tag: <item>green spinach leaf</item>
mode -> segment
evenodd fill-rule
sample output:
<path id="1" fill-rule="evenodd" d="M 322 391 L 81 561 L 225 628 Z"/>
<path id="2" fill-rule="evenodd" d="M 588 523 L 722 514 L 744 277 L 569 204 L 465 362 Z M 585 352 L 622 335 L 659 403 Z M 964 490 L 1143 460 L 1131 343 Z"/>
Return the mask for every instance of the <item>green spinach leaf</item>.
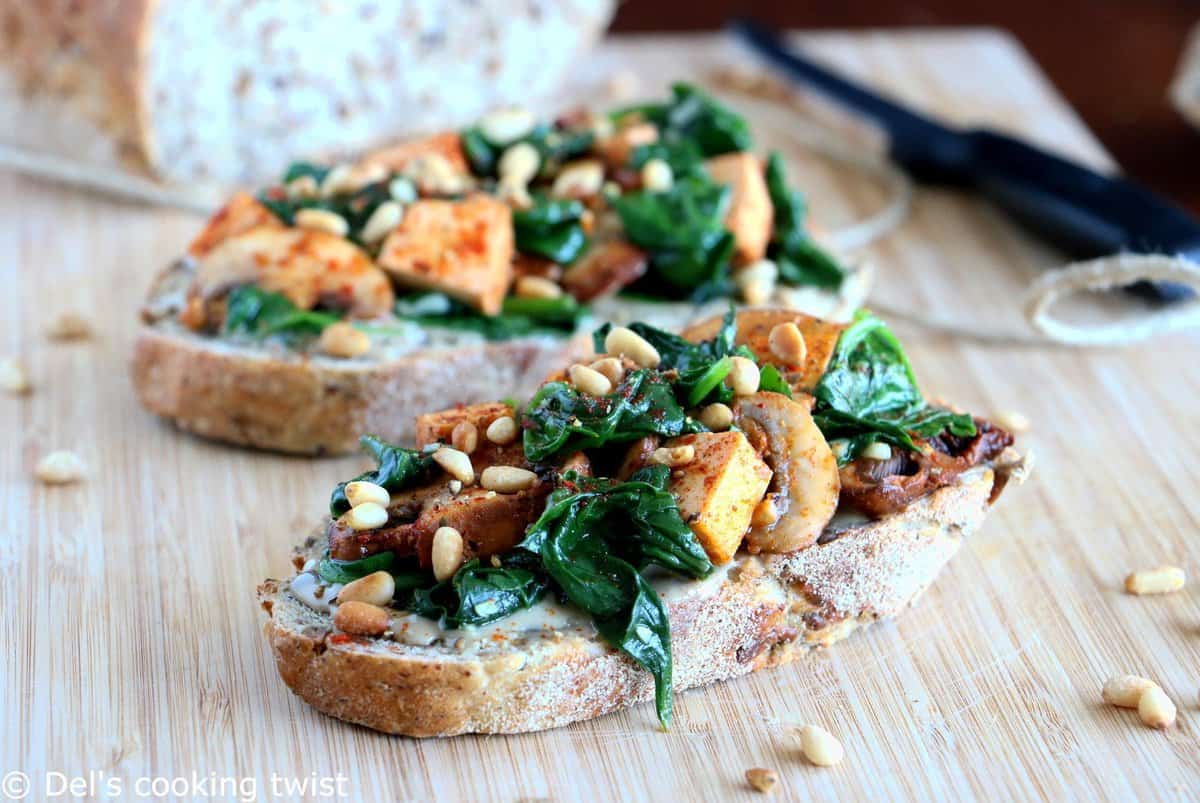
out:
<path id="1" fill-rule="evenodd" d="M 792 390 L 775 365 L 769 364 L 760 367 L 760 375 L 759 390 L 779 393 L 791 398 L 792 396 Z"/>
<path id="2" fill-rule="evenodd" d="M 343 561 L 332 559 L 327 555 L 319 561 L 317 568 L 318 575 L 328 583 L 334 583 L 345 584 L 381 570 L 390 570 L 395 562 L 395 556 L 392 551 L 378 553 L 356 561 Z"/>
<path id="3" fill-rule="evenodd" d="M 418 451 L 392 445 L 373 435 L 365 435 L 360 438 L 360 445 L 374 456 L 378 463 L 377 469 L 363 473 L 346 482 L 339 483 L 332 494 L 330 502 L 330 514 L 335 518 L 349 510 L 351 506 L 345 494 L 345 486 L 352 481 L 368 481 L 381 486 L 393 493 L 432 478 L 435 465 L 431 455 Z"/>
<path id="4" fill-rule="evenodd" d="M 519 610 L 532 606 L 547 592 L 548 585 L 543 574 L 532 569 L 515 566 L 494 567 L 482 565 L 478 560 L 472 560 L 460 567 L 453 577 L 426 589 L 420 588 L 413 591 L 409 607 L 417 614 L 439 621 L 442 627 L 456 629 L 465 626 L 480 626 L 502 619 Z"/>
<path id="5" fill-rule="evenodd" d="M 515 141 L 501 145 L 489 141 L 480 126 L 472 126 L 460 132 L 462 146 L 473 174 L 480 177 L 496 177 L 500 158 L 506 149 L 519 142 L 529 143 L 539 152 L 540 172 L 544 175 L 555 171 L 563 163 L 587 152 L 592 145 L 593 135 L 589 129 L 570 128 L 542 123 L 538 125 L 527 135 Z"/>
<path id="6" fill-rule="evenodd" d="M 842 332 L 825 373 L 813 391 L 818 402 L 813 417 L 828 441 L 843 440 L 847 445 L 839 458 L 842 464 L 852 461 L 870 443 L 877 440 L 908 450 L 916 449 L 911 436 L 929 438 L 947 430 L 958 436 L 974 435 L 975 427 L 970 416 L 928 406 L 919 390 L 910 364 L 898 340 L 881 320 L 862 310 L 850 326 Z"/>
<path id="7" fill-rule="evenodd" d="M 277 335 L 295 339 L 319 335 L 324 328 L 341 319 L 337 315 L 325 312 L 300 310 L 282 294 L 266 291 L 254 285 L 243 285 L 233 289 L 227 297 L 225 318 L 222 328 L 223 334 L 244 334 L 259 338 Z"/>
<path id="8" fill-rule="evenodd" d="M 671 98 L 665 103 L 644 104 L 615 111 L 613 117 L 619 117 L 629 113 L 637 113 L 658 127 L 661 138 L 668 142 L 693 141 L 705 158 L 730 152 L 750 150 L 753 144 L 749 126 L 745 119 L 693 85 L 681 82 L 673 84 Z"/>
<path id="9" fill-rule="evenodd" d="M 421 292 L 398 298 L 393 312 L 397 317 L 424 326 L 440 327 L 477 333 L 489 340 L 505 340 L 532 334 L 548 334 L 561 335 L 573 333 L 587 312 L 574 298 L 566 294 L 554 299 L 533 299 L 510 296 L 505 298 L 500 315 L 488 316 L 440 292 Z"/>
<path id="10" fill-rule="evenodd" d="M 588 241 L 581 222 L 585 211 L 583 206 L 578 200 L 553 200 L 539 195 L 534 198 L 534 204 L 531 208 L 513 212 L 513 223 L 516 248 L 523 253 L 539 256 L 564 265 L 574 262 L 585 248 Z"/>
<path id="11" fill-rule="evenodd" d="M 767 161 L 765 176 L 768 190 L 774 209 L 772 237 L 767 254 L 777 265 L 781 279 L 786 285 L 813 286 L 837 290 L 844 278 L 844 272 L 835 259 L 813 241 L 804 225 L 807 209 L 802 193 L 788 188 L 782 160 L 778 152 L 772 152 Z"/>
<path id="12" fill-rule="evenodd" d="M 348 225 L 348 239 L 365 248 L 369 245 L 361 240 L 362 229 L 371 216 L 382 203 L 391 199 L 388 180 L 366 185 L 352 192 L 344 193 L 331 197 L 310 197 L 290 198 L 277 187 L 260 193 L 259 200 L 288 226 L 294 225 L 296 213 L 303 209 L 320 209 L 333 212 L 345 219 Z M 312 176 L 319 185 L 330 171 L 330 168 L 303 162 L 291 164 L 283 176 L 283 184 L 303 176 Z"/>

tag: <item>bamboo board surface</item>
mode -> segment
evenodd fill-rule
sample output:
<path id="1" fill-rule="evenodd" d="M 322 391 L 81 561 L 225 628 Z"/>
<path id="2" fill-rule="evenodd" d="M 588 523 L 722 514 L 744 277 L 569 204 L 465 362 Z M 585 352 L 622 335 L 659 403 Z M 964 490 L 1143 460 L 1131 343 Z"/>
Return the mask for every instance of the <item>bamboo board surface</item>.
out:
<path id="1" fill-rule="evenodd" d="M 1200 594 L 1195 585 L 1167 598 L 1134 598 L 1120 591 L 1127 570 L 1165 562 L 1200 567 L 1200 366 L 1196 336 L 1180 336 L 1122 352 L 980 347 L 899 328 L 927 392 L 981 413 L 1017 408 L 1035 423 L 1020 444 L 1038 452 L 1033 481 L 1010 492 L 911 612 L 789 666 L 678 696 L 674 730 L 660 734 L 649 705 L 545 734 L 421 741 L 383 736 L 318 715 L 289 693 L 275 672 L 252 591 L 261 578 L 286 574 L 289 546 L 319 514 L 330 485 L 362 466 L 360 458 L 315 461 L 244 452 L 183 435 L 138 409 L 126 373 L 140 299 L 152 274 L 180 251 L 199 223 L 187 214 L 156 210 L 0 173 L 0 354 L 18 354 L 31 368 L 36 391 L 20 400 L 0 395 L 0 640 L 1 774 L 17 769 L 31 776 L 33 800 L 47 799 L 46 772 L 85 777 L 98 798 L 118 778 L 132 800 L 139 777 L 232 779 L 272 800 L 272 775 L 307 782 L 342 775 L 345 800 L 752 799 L 742 773 L 753 765 L 777 769 L 777 799 L 1197 799 L 1200 795 Z M 1011 40 L 993 31 L 813 35 L 803 40 L 827 59 L 916 105 L 955 121 L 997 124 L 1096 165 L 1107 156 Z M 921 189 L 905 226 L 869 250 L 881 273 L 873 298 L 894 307 L 1015 328 L 1022 282 L 1060 260 L 983 202 L 952 191 Z M 595 69 L 618 65 L 654 77 L 687 76 L 728 49 L 712 38 L 642 38 L 608 44 Z M 1179 706 L 1179 725 L 1165 734 L 1141 726 L 1135 713 L 1103 706 L 1099 687 L 1110 674 L 1127 670 L 1157 679 Z M 813 165 L 805 173 L 817 216 L 832 225 L 866 211 L 877 200 L 863 183 Z M 842 738 L 848 757 L 832 770 L 809 766 L 782 737 L 783 723 L 819 722 Z M 39 456 L 54 448 L 76 449 L 91 467 L 86 483 L 46 488 L 31 479 Z M 42 334 L 49 313 L 77 309 L 95 322 L 99 338 L 85 344 L 50 343 Z"/>

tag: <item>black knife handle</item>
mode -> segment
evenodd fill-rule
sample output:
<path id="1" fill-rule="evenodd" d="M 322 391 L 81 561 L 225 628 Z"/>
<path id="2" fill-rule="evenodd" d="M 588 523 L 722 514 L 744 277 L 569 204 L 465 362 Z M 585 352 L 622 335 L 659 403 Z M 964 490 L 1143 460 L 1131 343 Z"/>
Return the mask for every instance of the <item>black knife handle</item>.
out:
<path id="1" fill-rule="evenodd" d="M 968 172 L 979 189 L 1018 220 L 1079 259 L 1095 258 L 1122 251 L 1183 253 L 1200 247 L 1200 234 L 1188 213 L 1135 184 L 1119 177 L 1107 177 L 996 132 L 979 130 L 967 133 L 971 146 Z M 1132 288 L 1138 294 L 1155 300 L 1170 301 L 1192 297 L 1193 291 L 1185 285 L 1162 282 L 1140 282 Z"/>

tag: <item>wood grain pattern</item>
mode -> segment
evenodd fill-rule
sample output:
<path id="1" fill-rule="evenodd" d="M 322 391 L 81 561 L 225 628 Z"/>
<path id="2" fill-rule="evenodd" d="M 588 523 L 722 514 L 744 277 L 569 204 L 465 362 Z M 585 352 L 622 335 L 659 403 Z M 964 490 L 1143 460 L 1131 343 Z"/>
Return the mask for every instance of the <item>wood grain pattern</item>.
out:
<path id="1" fill-rule="evenodd" d="M 36 800 L 46 771 L 121 779 L 131 786 L 141 776 L 254 779 L 259 799 L 272 799 L 271 776 L 346 776 L 347 799 L 752 799 L 742 773 L 753 765 L 780 771 L 780 799 L 1194 799 L 1200 792 L 1197 693 L 1200 678 L 1200 606 L 1195 588 L 1164 598 L 1133 598 L 1120 591 L 1126 570 L 1162 562 L 1200 566 L 1198 337 L 1178 337 L 1122 352 L 984 348 L 903 332 L 926 390 L 983 413 L 1015 407 L 1036 423 L 1024 442 L 1039 453 L 1035 481 L 1011 493 L 912 612 L 795 665 L 679 696 L 675 729 L 659 733 L 649 706 L 540 735 L 422 741 L 386 737 L 323 717 L 293 698 L 275 675 L 252 594 L 260 578 L 285 574 L 289 545 L 320 512 L 328 487 L 363 464 L 357 457 L 319 462 L 238 451 L 179 434 L 138 409 L 125 374 L 139 300 L 151 275 L 178 252 L 198 223 L 189 216 L 124 204 L 5 174 L 0 176 L 0 354 L 16 354 L 29 364 L 37 390 L 26 398 L 0 397 L 0 640 L 0 703 L 7 717 L 0 735 L 0 774 L 16 768 L 32 775 Z M 806 39 L 821 55 L 906 99 L 956 120 L 994 123 L 1101 166 L 1107 157 L 1010 40 L 990 31 L 946 33 L 822 35 Z M 881 271 L 876 300 L 1000 326 L 1018 325 L 1016 301 L 1024 280 L 1059 259 L 978 199 L 947 190 L 920 190 L 909 223 L 871 251 Z M 1136 671 L 1158 680 L 1180 707 L 1178 727 L 1162 734 L 1099 701 L 1102 681 L 1117 671 Z M 685 74 L 722 50 L 712 39 L 640 39 L 606 51 L 654 76 Z M 876 201 L 867 189 L 814 161 L 805 167 L 819 217 L 833 224 Z M 782 723 L 819 721 L 843 740 L 848 758 L 833 770 L 808 766 L 782 737 Z M 91 466 L 86 483 L 46 488 L 31 479 L 39 455 L 62 446 L 77 450 Z M 42 334 L 49 314 L 78 309 L 96 322 L 100 335 L 88 344 L 50 344 Z"/>

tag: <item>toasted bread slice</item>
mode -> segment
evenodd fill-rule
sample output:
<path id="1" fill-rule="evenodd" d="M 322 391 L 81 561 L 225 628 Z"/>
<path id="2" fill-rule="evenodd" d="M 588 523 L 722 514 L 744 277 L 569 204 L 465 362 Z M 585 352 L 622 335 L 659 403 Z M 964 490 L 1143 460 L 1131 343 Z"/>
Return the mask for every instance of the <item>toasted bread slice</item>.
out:
<path id="1" fill-rule="evenodd" d="M 511 733 L 547 729 L 594 717 L 654 699 L 651 675 L 601 640 L 587 618 L 574 616 L 567 607 L 550 601 L 480 630 L 441 631 L 434 622 L 392 610 L 392 636 L 375 639 L 335 633 L 329 615 L 303 602 L 287 580 L 269 580 L 259 587 L 259 598 L 269 617 L 266 630 L 281 676 L 297 695 L 324 713 L 385 732 L 423 737 L 475 733 Z M 791 554 L 752 556 L 743 552 L 706 581 L 654 581 L 670 610 L 675 690 L 699 686 L 791 662 L 813 647 L 830 645 L 863 626 L 900 613 L 920 596 L 969 534 L 978 528 L 1008 478 L 1023 479 L 1024 466 L 1014 453 L 994 466 L 981 465 L 895 514 L 876 520 L 835 518 L 816 544 Z M 324 552 L 323 528 L 299 548 L 297 565 Z"/>

